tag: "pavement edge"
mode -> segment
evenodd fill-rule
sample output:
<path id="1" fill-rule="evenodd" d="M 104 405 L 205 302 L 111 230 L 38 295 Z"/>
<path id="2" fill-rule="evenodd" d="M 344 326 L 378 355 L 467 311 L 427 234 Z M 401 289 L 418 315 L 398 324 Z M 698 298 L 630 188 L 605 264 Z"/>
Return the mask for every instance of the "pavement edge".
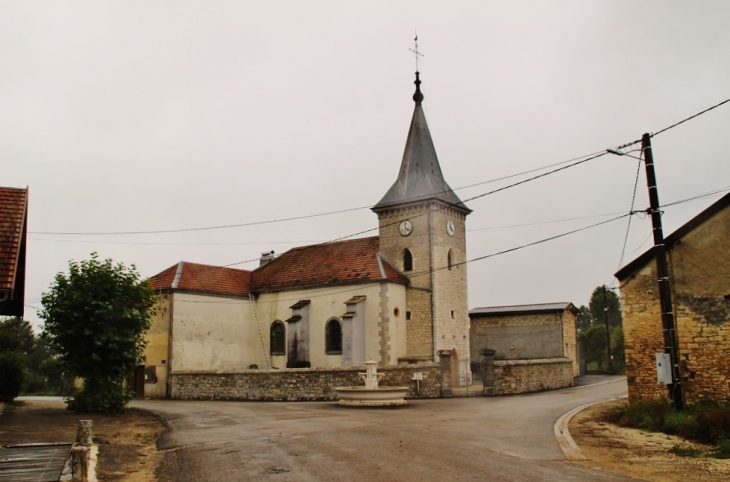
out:
<path id="1" fill-rule="evenodd" d="M 587 408 L 613 400 L 627 398 L 627 396 L 624 396 L 582 405 L 567 412 L 557 419 L 554 425 L 554 431 L 557 441 L 567 460 L 588 460 L 588 458 L 580 449 L 575 442 L 570 433 L 568 428 L 570 420 L 578 413 Z"/>

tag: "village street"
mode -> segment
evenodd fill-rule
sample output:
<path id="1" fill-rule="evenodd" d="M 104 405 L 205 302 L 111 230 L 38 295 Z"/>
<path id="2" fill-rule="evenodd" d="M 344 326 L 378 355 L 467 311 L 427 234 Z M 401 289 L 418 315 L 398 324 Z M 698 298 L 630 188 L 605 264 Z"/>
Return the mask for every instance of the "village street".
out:
<path id="1" fill-rule="evenodd" d="M 489 481 L 607 481 L 630 480 L 622 476 L 576 466 L 566 462 L 553 431 L 554 422 L 567 411 L 585 404 L 626 395 L 625 377 L 604 377 L 603 383 L 557 391 L 519 396 L 488 398 L 465 398 L 409 401 L 409 406 L 397 409 L 350 409 L 324 402 L 313 403 L 174 401 L 135 401 L 132 405 L 159 414 L 172 429 L 159 440 L 159 449 L 166 451 L 161 480 L 178 482 L 207 480 L 306 481 L 441 481 L 446 480 Z"/>

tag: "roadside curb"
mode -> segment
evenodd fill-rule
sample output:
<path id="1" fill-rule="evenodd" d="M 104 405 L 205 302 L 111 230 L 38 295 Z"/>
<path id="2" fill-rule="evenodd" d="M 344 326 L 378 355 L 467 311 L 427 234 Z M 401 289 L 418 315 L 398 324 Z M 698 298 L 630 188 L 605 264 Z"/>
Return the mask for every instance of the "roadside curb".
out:
<path id="1" fill-rule="evenodd" d="M 621 397 L 616 397 L 611 399 L 582 405 L 567 412 L 557 419 L 554 425 L 554 431 L 557 441 L 567 460 L 588 460 L 588 457 L 584 455 L 573 439 L 568 429 L 569 423 L 573 416 L 585 409 L 595 405 L 601 404 L 613 400 L 627 398 L 626 395 Z"/>

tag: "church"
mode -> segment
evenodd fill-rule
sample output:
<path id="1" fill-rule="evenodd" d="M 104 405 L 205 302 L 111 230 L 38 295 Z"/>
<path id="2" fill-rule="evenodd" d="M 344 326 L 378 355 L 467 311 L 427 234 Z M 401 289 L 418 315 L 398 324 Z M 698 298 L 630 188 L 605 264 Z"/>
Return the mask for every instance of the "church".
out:
<path id="1" fill-rule="evenodd" d="M 171 397 L 171 378 L 174 374 L 202 372 L 229 373 L 244 370 L 261 370 L 344 367 L 362 365 L 371 358 L 384 367 L 435 362 L 446 352 L 453 359 L 470 359 L 465 223 L 470 211 L 445 181 L 422 107 L 421 81 L 416 71 L 413 115 L 397 179 L 372 209 L 379 221 L 378 236 L 297 247 L 275 257 L 274 253 L 263 253 L 259 267 L 250 271 L 181 261 L 149 279 L 150 284 L 160 295 L 159 307 L 147 336 L 146 360 L 134 376 L 135 391 L 151 398 Z"/>

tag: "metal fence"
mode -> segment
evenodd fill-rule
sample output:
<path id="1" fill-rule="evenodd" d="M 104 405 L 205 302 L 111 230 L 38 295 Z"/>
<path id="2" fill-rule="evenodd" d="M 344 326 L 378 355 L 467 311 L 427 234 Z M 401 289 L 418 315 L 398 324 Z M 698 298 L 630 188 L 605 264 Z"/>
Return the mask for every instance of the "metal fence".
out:
<path id="1" fill-rule="evenodd" d="M 483 396 L 483 366 L 481 361 L 473 361 L 469 359 L 461 359 L 451 363 L 451 384 L 452 396 L 457 397 Z"/>

